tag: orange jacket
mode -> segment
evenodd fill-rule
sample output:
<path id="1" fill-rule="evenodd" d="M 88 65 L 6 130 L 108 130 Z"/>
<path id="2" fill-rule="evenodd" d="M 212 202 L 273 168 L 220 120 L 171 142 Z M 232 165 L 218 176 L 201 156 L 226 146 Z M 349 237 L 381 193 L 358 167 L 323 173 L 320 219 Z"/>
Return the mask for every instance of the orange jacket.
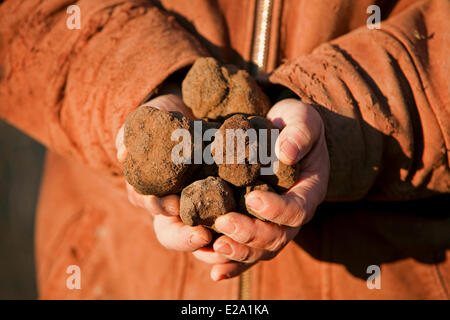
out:
<path id="1" fill-rule="evenodd" d="M 274 260 L 253 267 L 252 298 L 448 298 L 450 285 L 450 217 L 438 207 L 448 203 L 448 197 L 428 198 L 450 192 L 449 147 L 450 142 L 449 37 L 450 2 L 446 0 L 422 0 L 377 1 L 383 18 L 380 31 L 366 28 L 368 0 L 309 1 L 305 0 L 273 0 L 267 66 L 271 82 L 288 87 L 304 101 L 317 106 L 324 120 L 331 163 L 331 174 L 327 200 L 348 202 L 322 204 L 314 218 Z M 127 203 L 120 168 L 115 158 L 114 138 L 128 113 L 148 97 L 168 76 L 204 55 L 212 55 L 245 68 L 252 55 L 256 0 L 204 0 L 122 1 L 6 0 L 0 6 L 0 115 L 49 147 L 39 203 L 36 240 L 39 291 L 42 298 L 236 298 L 238 283 L 236 279 L 215 284 L 208 277 L 208 266 L 196 261 L 190 254 L 167 251 L 156 242 L 148 215 Z M 80 265 L 83 280 L 81 290 L 68 290 L 65 284 L 67 266 Z M 368 265 L 381 265 L 382 290 L 369 290 L 366 284 Z M 81 10 L 81 29 L 68 29 L 66 7 L 75 3 Z M 394 204 L 385 200 L 403 200 Z"/>

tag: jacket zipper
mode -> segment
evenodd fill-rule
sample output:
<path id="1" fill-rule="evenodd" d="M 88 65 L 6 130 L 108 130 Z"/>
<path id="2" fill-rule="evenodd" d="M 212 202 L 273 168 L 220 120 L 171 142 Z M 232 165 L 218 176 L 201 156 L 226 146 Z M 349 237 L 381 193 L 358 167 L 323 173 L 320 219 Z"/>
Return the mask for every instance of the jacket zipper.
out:
<path id="1" fill-rule="evenodd" d="M 250 62 L 251 62 L 249 70 L 251 75 L 256 79 L 260 81 L 266 81 L 266 75 L 271 29 L 272 14 L 273 4 L 273 0 L 256 0 L 255 13 L 255 18 L 253 28 L 253 35 Z M 238 300 L 251 300 L 252 273 L 251 268 L 241 274 L 239 281 L 239 293 Z"/>
<path id="2" fill-rule="evenodd" d="M 272 22 L 273 0 L 256 0 L 255 15 L 255 19 L 253 31 L 253 35 L 251 57 L 250 74 L 259 81 L 265 81 L 268 61 L 270 39 Z"/>

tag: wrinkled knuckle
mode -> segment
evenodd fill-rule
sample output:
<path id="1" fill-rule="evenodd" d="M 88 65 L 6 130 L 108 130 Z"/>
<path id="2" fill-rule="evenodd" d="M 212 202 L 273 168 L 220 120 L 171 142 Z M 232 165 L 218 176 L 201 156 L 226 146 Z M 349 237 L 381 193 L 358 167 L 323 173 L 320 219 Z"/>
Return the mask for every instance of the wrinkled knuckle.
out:
<path id="1" fill-rule="evenodd" d="M 299 227 L 302 225 L 304 218 L 302 217 L 304 217 L 303 213 L 300 208 L 296 208 L 292 216 L 286 225 L 293 227 Z"/>
<path id="2" fill-rule="evenodd" d="M 245 248 L 245 249 L 240 250 L 238 254 L 236 255 L 235 259 L 242 262 L 246 262 L 249 261 L 252 255 L 251 250 L 249 248 Z"/>
<path id="3" fill-rule="evenodd" d="M 265 249 L 271 252 L 275 252 L 281 250 L 285 245 L 287 241 L 287 237 L 285 232 L 282 232 L 282 233 L 280 236 L 273 239 L 272 240 L 268 245 Z"/>
<path id="4" fill-rule="evenodd" d="M 255 242 L 256 234 L 254 230 L 255 229 L 251 229 L 247 231 L 242 233 L 241 241 L 240 242 L 244 244 L 249 245 Z"/>
<path id="5" fill-rule="evenodd" d="M 300 227 L 303 223 L 305 219 L 306 215 L 305 207 L 306 205 L 304 200 L 300 197 L 295 197 L 290 201 L 292 201 L 291 206 L 291 214 L 289 219 L 286 224 L 287 225 L 293 227 Z"/>
<path id="6" fill-rule="evenodd" d="M 269 207 L 266 211 L 265 217 L 269 220 L 272 221 L 278 221 L 282 215 L 284 211 L 277 207 L 273 208 L 274 207 Z"/>

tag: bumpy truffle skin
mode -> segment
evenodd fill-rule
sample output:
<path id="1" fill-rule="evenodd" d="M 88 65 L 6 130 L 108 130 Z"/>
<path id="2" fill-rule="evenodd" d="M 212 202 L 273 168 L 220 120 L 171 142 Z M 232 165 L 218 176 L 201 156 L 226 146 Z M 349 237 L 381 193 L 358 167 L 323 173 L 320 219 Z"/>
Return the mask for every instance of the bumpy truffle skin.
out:
<path id="1" fill-rule="evenodd" d="M 254 161 L 257 160 L 257 146 L 255 145 L 254 153 L 252 153 L 249 139 L 245 138 L 245 140 L 235 138 L 233 143 L 232 136 L 227 136 L 227 130 L 231 130 L 242 129 L 244 134 L 250 129 L 254 129 L 251 124 L 244 115 L 238 114 L 232 116 L 225 121 L 219 129 L 219 130 L 213 143 L 212 152 L 218 167 L 218 175 L 227 182 L 239 187 L 248 185 L 254 182 L 260 173 L 260 164 L 256 161 L 256 163 L 252 163 L 252 154 L 254 154 Z M 227 163 L 227 152 L 229 152 L 232 151 L 234 156 L 232 163 Z M 240 141 L 245 141 L 245 148 L 239 148 Z M 216 149 L 221 147 L 222 147 L 222 158 Z M 220 141 L 217 136 L 220 133 L 222 137 L 222 145 L 220 146 Z M 244 163 L 239 163 L 240 157 L 244 157 Z M 244 155 L 238 153 L 243 150 L 246 151 Z M 235 131 L 237 136 L 238 132 Z"/>
<path id="2" fill-rule="evenodd" d="M 279 161 L 278 163 L 279 165 L 278 170 L 275 175 L 266 175 L 259 177 L 264 181 L 274 186 L 279 192 L 284 192 L 290 189 L 298 180 L 300 173 L 300 164 L 291 165 L 287 165 Z"/>
<path id="3" fill-rule="evenodd" d="M 278 169 L 276 173 L 271 175 L 261 175 L 259 179 L 273 186 L 277 190 L 282 192 L 286 191 L 292 187 L 297 181 L 299 177 L 300 173 L 300 164 L 287 165 L 278 160 Z M 249 120 L 254 127 L 258 130 L 263 129 L 268 129 L 268 137 L 267 146 L 266 150 L 271 150 L 271 144 L 276 142 L 274 140 L 272 143 L 271 129 L 277 128 L 267 118 L 256 116 L 248 118 Z M 264 142 L 258 141 L 259 145 Z"/>
<path id="4" fill-rule="evenodd" d="M 142 194 L 149 194 L 159 196 L 180 192 L 184 186 L 190 182 L 191 175 L 196 168 L 195 165 L 181 163 L 177 164 L 172 161 L 172 149 L 182 140 L 176 141 L 172 141 L 171 136 L 175 129 L 187 129 L 190 133 L 190 138 L 193 139 L 193 127 L 191 121 L 178 112 L 167 112 L 148 106 L 141 106 L 131 113 L 126 120 L 125 127 L 124 142 L 128 151 L 128 155 L 125 161 L 123 170 L 127 181 L 134 187 L 136 191 Z M 191 139 L 190 155 L 193 160 L 194 143 Z"/>
<path id="5" fill-rule="evenodd" d="M 253 183 L 253 184 L 240 189 L 239 195 L 239 199 L 238 210 L 242 213 L 251 215 L 261 220 L 266 221 L 265 219 L 260 216 L 252 210 L 246 206 L 245 200 L 245 196 L 251 192 L 257 190 L 275 192 L 275 190 L 269 185 L 265 183 L 258 180 Z"/>
<path id="6" fill-rule="evenodd" d="M 225 181 L 218 177 L 209 177 L 205 179 L 196 181 L 184 188 L 181 194 L 180 205 L 180 216 L 182 221 L 186 224 L 192 226 L 202 225 L 213 228 L 214 223 L 217 217 L 225 214 L 236 209 L 236 205 L 232 190 L 228 184 Z"/>
<path id="7" fill-rule="evenodd" d="M 256 82 L 247 72 L 230 65 L 222 66 L 213 58 L 199 58 L 194 64 L 183 81 L 182 86 L 183 100 L 186 105 L 192 109 L 194 115 L 198 118 L 206 118 L 213 119 L 222 118 L 235 113 L 240 113 L 250 115 L 259 115 L 264 116 L 270 108 L 270 101 L 259 87 Z"/>

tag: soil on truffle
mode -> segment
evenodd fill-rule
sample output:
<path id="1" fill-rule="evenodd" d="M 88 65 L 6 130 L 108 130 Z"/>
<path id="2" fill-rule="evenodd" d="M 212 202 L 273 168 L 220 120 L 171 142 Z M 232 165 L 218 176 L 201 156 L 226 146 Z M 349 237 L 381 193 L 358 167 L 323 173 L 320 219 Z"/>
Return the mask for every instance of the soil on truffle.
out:
<path id="1" fill-rule="evenodd" d="M 191 121 L 178 112 L 167 112 L 148 106 L 141 106 L 131 113 L 126 120 L 125 127 L 124 142 L 128 152 L 123 168 L 126 179 L 135 189 L 138 193 L 162 196 L 180 192 L 184 186 L 190 182 L 191 177 L 196 169 L 196 165 L 172 162 L 172 150 L 180 141 L 172 141 L 171 136 L 176 129 L 185 129 L 189 131 L 192 140 L 193 134 L 193 127 Z M 193 157 L 194 144 L 191 140 L 191 147 L 188 151 L 188 156 Z"/>
<path id="2" fill-rule="evenodd" d="M 230 117 L 223 123 L 218 133 L 223 138 L 219 140 L 217 135 L 213 143 L 212 152 L 218 167 L 218 174 L 221 178 L 235 186 L 245 186 L 254 182 L 259 175 L 260 165 L 257 161 L 257 140 L 251 146 L 248 136 L 244 136 L 249 129 L 254 129 L 251 123 L 247 120 L 246 115 L 238 114 Z M 235 136 L 227 135 L 227 130 L 236 130 L 241 128 L 241 131 L 235 131 Z M 230 162 L 226 157 L 229 152 L 233 152 L 233 161 Z M 222 147 L 222 157 L 215 149 Z M 240 147 L 241 142 L 245 142 L 245 146 Z M 246 154 L 241 154 L 243 150 Z M 241 138 L 238 137 L 242 134 Z"/>
<path id="3" fill-rule="evenodd" d="M 236 209 L 236 204 L 231 187 L 223 180 L 218 177 L 209 177 L 205 179 L 196 181 L 182 190 L 180 201 L 180 216 L 182 221 L 186 224 L 192 226 L 202 225 L 213 228 L 214 223 L 217 217 L 225 214 Z"/>
<path id="4" fill-rule="evenodd" d="M 245 70 L 238 70 L 235 66 L 227 65 L 221 65 L 218 61 L 213 58 L 199 58 L 193 65 L 182 83 L 182 88 L 183 100 L 186 105 L 191 108 L 195 117 L 202 118 L 216 119 L 225 117 L 230 114 L 239 113 L 250 115 L 258 115 L 265 116 L 271 106 L 268 98 L 260 88 L 254 79 Z"/>
<path id="5" fill-rule="evenodd" d="M 267 156 L 271 157 L 272 134 L 270 129 L 277 129 L 265 116 L 271 106 L 269 100 L 248 73 L 233 66 L 223 66 L 212 58 L 200 58 L 192 67 L 182 84 L 183 100 L 192 110 L 195 117 L 208 120 L 202 122 L 202 132 L 198 132 L 198 125 L 178 112 L 167 112 L 148 106 L 141 106 L 129 115 L 125 124 L 124 142 L 128 152 L 123 168 L 126 179 L 139 193 L 160 196 L 181 192 L 180 207 L 180 217 L 185 224 L 193 226 L 200 225 L 210 227 L 213 231 L 216 218 L 236 209 L 251 216 L 264 220 L 245 205 L 245 196 L 253 190 L 276 191 L 285 191 L 293 186 L 299 177 L 300 164 L 289 166 L 279 162 L 277 173 L 270 175 L 261 175 L 260 148 L 266 143 Z M 172 154 L 175 147 L 180 147 L 180 142 L 186 138 L 190 139 L 188 147 L 178 149 L 192 161 L 188 163 L 174 161 Z M 208 129 L 219 129 L 206 150 L 204 141 L 197 145 L 194 137 L 200 133 L 204 135 Z M 191 164 L 199 147 L 202 155 L 210 153 L 216 163 L 199 165 Z M 189 137 L 184 136 L 177 141 L 172 141 L 172 133 L 178 129 L 185 129 L 190 133 Z M 267 141 L 260 141 L 259 129 L 268 129 Z M 202 179 L 192 183 L 194 175 L 196 179 Z M 230 131 L 234 132 L 234 136 L 229 136 Z M 231 151 L 234 155 L 229 160 Z M 256 140 L 250 139 L 253 134 Z M 269 167 L 270 163 L 263 166 Z"/>

